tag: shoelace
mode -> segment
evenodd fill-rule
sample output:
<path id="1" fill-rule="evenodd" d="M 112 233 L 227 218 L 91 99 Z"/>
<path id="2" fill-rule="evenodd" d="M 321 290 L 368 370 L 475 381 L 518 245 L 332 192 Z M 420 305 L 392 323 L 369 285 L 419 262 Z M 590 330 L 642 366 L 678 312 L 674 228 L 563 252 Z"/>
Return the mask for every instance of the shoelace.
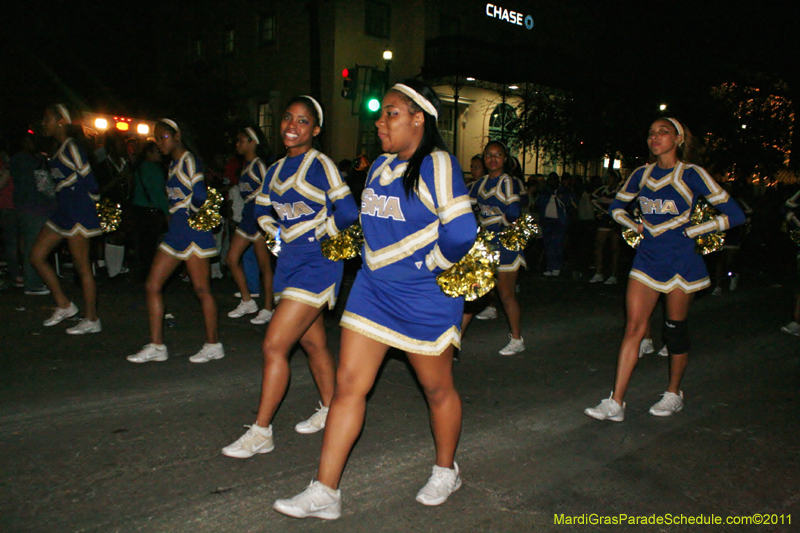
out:
<path id="1" fill-rule="evenodd" d="M 312 416 L 308 420 L 310 424 L 317 424 L 321 422 L 323 418 L 327 416 L 327 411 L 324 406 L 320 406 Z"/>

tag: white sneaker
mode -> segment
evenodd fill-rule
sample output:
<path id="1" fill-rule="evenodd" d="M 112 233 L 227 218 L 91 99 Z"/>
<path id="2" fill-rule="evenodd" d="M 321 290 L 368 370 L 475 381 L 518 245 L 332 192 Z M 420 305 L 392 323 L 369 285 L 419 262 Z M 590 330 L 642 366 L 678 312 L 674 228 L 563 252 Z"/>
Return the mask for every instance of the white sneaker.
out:
<path id="1" fill-rule="evenodd" d="M 558 277 L 560 274 L 560 270 L 551 270 L 550 271 L 546 271 L 543 275 L 547 277 Z"/>
<path id="2" fill-rule="evenodd" d="M 102 331 L 102 327 L 100 319 L 93 321 L 87 319 L 83 319 L 75 326 L 67 329 L 65 333 L 72 335 L 82 335 L 88 333 L 98 333 Z"/>
<path id="3" fill-rule="evenodd" d="M 454 463 L 454 469 L 433 465 L 432 474 L 425 485 L 419 491 L 416 496 L 416 501 L 424 505 L 430 506 L 434 506 L 442 504 L 448 499 L 450 495 L 461 487 L 462 483 L 459 473 L 458 465 Z"/>
<path id="4" fill-rule="evenodd" d="M 513 355 L 517 353 L 523 352 L 525 350 L 524 339 L 521 337 L 517 339 L 512 338 L 510 334 L 509 335 L 510 341 L 504 348 L 499 351 L 499 354 L 504 356 Z"/>
<path id="5" fill-rule="evenodd" d="M 621 407 L 613 398 L 613 393 L 606 399 L 602 400 L 600 404 L 592 408 L 586 408 L 583 413 L 598 420 L 609 420 L 617 422 L 620 422 L 624 420 L 625 410 L 625 401 Z"/>
<path id="6" fill-rule="evenodd" d="M 604 283 L 606 285 L 616 285 L 618 282 L 618 280 L 616 276 L 611 276 L 607 278 Z"/>
<path id="7" fill-rule="evenodd" d="M 483 311 L 475 315 L 475 318 L 479 320 L 487 320 L 496 319 L 498 315 L 497 316 L 497 311 L 495 307 L 490 305 L 486 307 Z"/>
<path id="8" fill-rule="evenodd" d="M 669 355 L 668 349 L 666 344 L 662 346 L 662 348 L 658 351 L 658 355 L 664 357 L 668 357 Z"/>
<path id="9" fill-rule="evenodd" d="M 651 354 L 655 352 L 654 344 L 652 339 L 648 338 L 643 338 L 640 344 L 639 351 L 639 359 L 644 355 Z"/>
<path id="10" fill-rule="evenodd" d="M 251 426 L 244 426 L 249 428 L 245 434 L 232 444 L 223 448 L 222 453 L 223 455 L 234 458 L 249 458 L 256 454 L 261 454 L 268 453 L 274 450 L 274 444 L 271 424 L 266 429 L 254 424 Z"/>
<path id="11" fill-rule="evenodd" d="M 74 303 L 70 302 L 69 306 L 66 308 L 56 308 L 53 314 L 47 319 L 42 324 L 47 327 L 56 325 L 66 319 L 74 316 L 79 312 L 78 307 Z"/>
<path id="12" fill-rule="evenodd" d="M 258 306 L 255 300 L 252 299 L 247 301 L 240 301 L 239 305 L 235 309 L 228 313 L 229 318 L 239 318 L 247 314 L 250 314 L 258 312 Z"/>
<path id="13" fill-rule="evenodd" d="M 308 419 L 299 423 L 295 426 L 295 430 L 299 433 L 304 434 L 312 434 L 324 429 L 327 417 L 329 411 L 329 407 L 325 406 L 324 407 L 320 401 L 320 406 L 312 416 Z"/>
<path id="14" fill-rule="evenodd" d="M 738 286 L 738 281 L 739 275 L 737 274 L 733 274 L 730 278 L 729 289 L 731 292 L 736 290 Z"/>
<path id="15" fill-rule="evenodd" d="M 168 353 L 166 345 L 158 345 L 150 343 L 146 345 L 136 354 L 127 356 L 127 360 L 133 363 L 143 363 L 151 361 L 166 361 L 168 358 Z"/>
<path id="16" fill-rule="evenodd" d="M 664 417 L 670 416 L 682 410 L 683 406 L 683 394 L 680 390 L 678 395 L 670 392 L 666 392 L 662 394 L 662 399 L 651 407 L 649 411 L 653 416 Z"/>
<path id="17" fill-rule="evenodd" d="M 711 296 L 721 296 L 723 292 L 721 287 L 717 286 L 718 287 L 715 287 L 711 294 L 713 295 Z"/>
<path id="18" fill-rule="evenodd" d="M 238 291 L 234 293 L 234 297 L 237 298 L 242 298 L 242 295 L 240 291 Z M 258 293 L 250 293 L 251 298 L 256 298 L 260 297 L 260 294 Z"/>
<path id="19" fill-rule="evenodd" d="M 341 514 L 341 491 L 332 489 L 317 481 L 313 481 L 303 492 L 289 499 L 278 499 L 273 504 L 273 509 L 283 514 L 296 518 L 302 518 L 313 517 L 330 520 L 338 519 Z"/>
<path id="20" fill-rule="evenodd" d="M 214 279 L 222 279 L 223 275 L 220 264 L 218 263 L 213 263 L 211 266 L 211 278 Z"/>
<path id="21" fill-rule="evenodd" d="M 260 310 L 256 316 L 250 320 L 250 323 L 258 325 L 264 324 L 269 322 L 273 316 L 274 312 L 265 308 Z"/>
<path id="22" fill-rule="evenodd" d="M 189 361 L 193 363 L 205 363 L 212 360 L 221 359 L 225 356 L 223 346 L 221 343 L 210 344 L 206 342 L 199 352 L 189 358 Z"/>
<path id="23" fill-rule="evenodd" d="M 591 283 L 596 283 L 603 282 L 604 279 L 602 274 L 601 273 L 597 273 L 588 281 Z"/>
<path id="24" fill-rule="evenodd" d="M 785 326 L 781 327 L 781 331 L 785 333 L 797 336 L 800 336 L 800 325 L 797 321 L 793 321 Z"/>

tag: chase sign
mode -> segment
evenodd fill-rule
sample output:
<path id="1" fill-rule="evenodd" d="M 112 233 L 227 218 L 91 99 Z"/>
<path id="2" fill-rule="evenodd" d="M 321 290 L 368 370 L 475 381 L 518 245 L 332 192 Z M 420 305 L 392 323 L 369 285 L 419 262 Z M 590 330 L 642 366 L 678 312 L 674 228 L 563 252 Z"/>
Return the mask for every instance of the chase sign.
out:
<path id="1" fill-rule="evenodd" d="M 486 16 L 510 23 L 511 24 L 523 26 L 530 31 L 534 25 L 533 17 L 525 14 L 504 8 L 495 4 L 487 3 L 485 7 L 485 12 Z"/>

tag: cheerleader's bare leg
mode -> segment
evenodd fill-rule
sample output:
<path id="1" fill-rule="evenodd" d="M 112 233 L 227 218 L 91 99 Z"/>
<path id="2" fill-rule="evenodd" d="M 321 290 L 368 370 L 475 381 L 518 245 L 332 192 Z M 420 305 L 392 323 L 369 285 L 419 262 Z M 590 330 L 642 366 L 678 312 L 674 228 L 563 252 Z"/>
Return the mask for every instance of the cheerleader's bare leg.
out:
<path id="1" fill-rule="evenodd" d="M 337 490 L 349 454 L 363 427 L 367 395 L 372 388 L 379 369 L 388 350 L 388 346 L 344 327 L 341 332 L 341 346 L 338 371 L 336 375 L 336 388 L 327 419 L 317 479 L 320 483 Z"/>
<path id="2" fill-rule="evenodd" d="M 253 244 L 255 254 L 262 278 L 262 293 L 264 297 L 264 308 L 271 311 L 274 309 L 273 274 L 271 259 L 271 254 L 264 239 L 257 239 Z"/>
<path id="3" fill-rule="evenodd" d="M 462 406 L 460 397 L 454 385 L 452 369 L 454 345 L 450 345 L 440 356 L 429 356 L 417 354 L 407 354 L 411 364 L 423 389 L 428 404 L 430 416 L 430 422 L 436 449 L 436 465 L 441 467 L 454 469 L 454 457 L 461 434 L 462 414 Z"/>
<path id="4" fill-rule="evenodd" d="M 618 357 L 614 389 L 612 397 L 619 405 L 623 405 L 624 396 L 627 390 L 634 369 L 639 359 L 639 350 L 640 344 L 648 329 L 650 317 L 658 300 L 660 293 L 653 289 L 634 279 L 629 277 L 626 296 L 627 318 L 625 332 Z"/>
<path id="5" fill-rule="evenodd" d="M 75 235 L 67 238 L 67 243 L 76 271 L 80 277 L 85 309 L 85 318 L 92 321 L 97 321 L 97 293 L 96 284 L 92 270 L 90 255 L 90 248 L 91 240 L 81 235 Z"/>
<path id="6" fill-rule="evenodd" d="M 49 255 L 62 241 L 63 237 L 45 225 L 38 234 L 32 247 L 29 259 L 32 265 L 50 291 L 58 308 L 66 309 L 70 305 L 70 301 L 64 293 L 55 270 L 50 264 L 47 259 Z"/>
<path id="7" fill-rule="evenodd" d="M 242 301 L 251 301 L 251 296 L 247 284 L 241 261 L 242 256 L 251 242 L 233 231 L 226 259 L 226 263 L 234 281 L 241 294 Z"/>
<path id="8" fill-rule="evenodd" d="M 322 314 L 322 309 L 289 299 L 282 299 L 277 306 L 268 327 L 262 347 L 264 360 L 261 396 L 256 424 L 264 429 L 269 426 L 276 411 L 285 394 L 288 387 L 290 372 L 288 357 L 292 348 L 306 333 L 309 329 Z M 333 366 L 331 362 L 330 370 L 331 376 L 327 381 L 333 382 Z"/>
<path id="9" fill-rule="evenodd" d="M 162 289 L 167 280 L 182 262 L 182 261 L 166 253 L 162 250 L 158 248 L 148 275 L 145 285 L 146 297 L 148 312 L 150 335 L 150 343 L 158 345 L 163 345 L 163 330 L 164 308 Z"/>
<path id="10" fill-rule="evenodd" d="M 515 294 L 518 275 L 518 270 L 511 272 L 497 272 L 497 291 L 505 312 L 510 327 L 512 338 L 517 339 L 521 339 L 521 328 L 520 324 L 521 316 L 519 305 Z"/>
<path id="11" fill-rule="evenodd" d="M 327 337 L 324 322 L 324 314 L 320 313 L 300 340 L 301 346 L 307 355 L 309 368 L 316 384 L 323 406 L 329 407 L 333 398 L 335 381 L 335 364 L 333 356 L 327 346 Z"/>
<path id="12" fill-rule="evenodd" d="M 666 315 L 668 320 L 673 321 L 686 321 L 693 297 L 693 293 L 685 293 L 676 289 L 666 295 Z M 670 352 L 669 379 L 669 383 L 667 391 L 675 394 L 679 394 L 681 381 L 688 363 L 688 353 L 678 354 L 674 354 Z"/>
<path id="13" fill-rule="evenodd" d="M 208 344 L 215 344 L 219 342 L 218 337 L 218 312 L 215 300 L 210 288 L 210 262 L 208 258 L 191 255 L 186 261 L 186 267 L 192 283 L 195 294 L 200 302 L 205 324 L 206 334 Z"/>

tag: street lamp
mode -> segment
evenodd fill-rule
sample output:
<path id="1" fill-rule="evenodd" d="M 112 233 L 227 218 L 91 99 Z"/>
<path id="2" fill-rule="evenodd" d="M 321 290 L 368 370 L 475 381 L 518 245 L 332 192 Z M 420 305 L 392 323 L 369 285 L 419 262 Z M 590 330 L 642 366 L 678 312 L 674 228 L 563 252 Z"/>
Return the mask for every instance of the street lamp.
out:
<path id="1" fill-rule="evenodd" d="M 393 58 L 393 54 L 391 50 L 387 48 L 384 51 L 382 56 L 385 63 L 384 88 L 386 90 L 388 90 L 389 86 L 390 66 Z"/>
<path id="2" fill-rule="evenodd" d="M 659 107 L 660 111 L 665 111 L 667 107 L 667 104 L 662 103 Z"/>

